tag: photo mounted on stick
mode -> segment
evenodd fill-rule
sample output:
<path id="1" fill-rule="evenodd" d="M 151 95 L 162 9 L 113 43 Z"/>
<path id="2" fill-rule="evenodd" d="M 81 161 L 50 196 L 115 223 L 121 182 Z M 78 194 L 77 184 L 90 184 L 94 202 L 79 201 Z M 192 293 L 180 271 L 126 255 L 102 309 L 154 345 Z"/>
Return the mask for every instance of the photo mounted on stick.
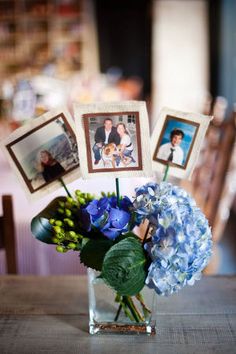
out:
<path id="1" fill-rule="evenodd" d="M 75 113 L 78 136 L 84 139 L 84 144 L 81 144 L 81 173 L 85 178 L 107 174 L 113 174 L 117 176 L 143 175 L 151 173 L 151 161 L 150 156 L 146 155 L 150 151 L 148 139 L 148 123 L 145 102 L 126 101 L 117 103 L 102 103 L 91 105 L 75 105 Z"/>
<path id="2" fill-rule="evenodd" d="M 211 119 L 211 117 L 193 113 L 178 112 L 166 108 L 161 111 L 159 119 L 157 121 L 152 137 L 152 149 L 153 169 L 157 171 L 163 171 L 163 167 L 169 166 L 169 173 L 180 178 L 186 178 L 190 177 L 197 159 L 205 133 Z"/>
<path id="3" fill-rule="evenodd" d="M 32 195 L 44 191 L 53 185 L 54 189 L 61 187 L 60 178 L 66 178 L 76 171 L 76 177 L 78 178 L 79 159 L 76 139 L 74 129 L 74 124 L 68 112 L 60 111 L 57 113 L 55 111 L 46 113 L 42 116 L 31 121 L 26 125 L 13 132 L 4 142 L 5 150 L 15 169 L 20 176 L 26 186 L 29 193 Z"/>

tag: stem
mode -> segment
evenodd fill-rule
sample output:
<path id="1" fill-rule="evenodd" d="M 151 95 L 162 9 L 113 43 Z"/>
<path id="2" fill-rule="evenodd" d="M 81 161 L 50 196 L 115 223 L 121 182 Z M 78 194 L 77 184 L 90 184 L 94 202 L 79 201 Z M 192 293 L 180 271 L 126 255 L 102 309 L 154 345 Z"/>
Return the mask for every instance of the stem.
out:
<path id="1" fill-rule="evenodd" d="M 143 297 L 141 293 L 139 293 L 135 296 L 136 298 L 140 303 L 143 309 L 144 314 L 145 312 L 147 313 L 151 313 L 151 310 L 145 305 Z"/>
<path id="2" fill-rule="evenodd" d="M 117 203 L 118 207 L 120 207 L 120 195 L 119 182 L 119 178 L 117 178 L 115 179 L 116 183 L 116 189 Z"/>
<path id="3" fill-rule="evenodd" d="M 135 321 L 139 323 L 141 319 L 142 322 L 143 319 L 137 308 L 135 306 L 133 302 L 131 297 L 129 296 L 125 296 L 123 297 L 124 301 L 130 310 L 135 320 Z"/>
<path id="4" fill-rule="evenodd" d="M 169 169 L 169 168 L 170 167 L 168 163 L 165 169 L 164 176 L 162 181 L 166 181 Z"/>
<path id="5" fill-rule="evenodd" d="M 73 197 L 72 196 L 67 188 L 67 187 L 64 182 L 62 178 L 59 178 L 59 180 L 64 188 L 66 192 L 69 197 Z"/>
<path id="6" fill-rule="evenodd" d="M 123 309 L 124 312 L 127 317 L 132 321 L 134 321 L 134 317 L 133 317 L 131 312 L 130 311 L 130 310 L 126 304 L 123 300 L 125 299 L 117 293 L 116 295 L 115 302 L 119 303 L 120 304 L 115 317 L 114 320 L 115 321 L 117 321 L 119 317 L 121 310 Z"/>
<path id="7" fill-rule="evenodd" d="M 122 306 L 120 303 L 118 310 L 114 319 L 114 321 L 117 321 L 119 317 L 122 307 Z"/>
<path id="8" fill-rule="evenodd" d="M 121 303 L 121 304 L 125 314 L 131 321 L 134 321 L 135 319 L 132 314 L 130 310 L 124 302 Z"/>
<path id="9" fill-rule="evenodd" d="M 113 321 L 118 321 L 122 308 L 123 310 L 125 315 L 132 321 L 139 323 L 144 320 L 150 315 L 151 311 L 145 304 L 142 296 L 141 293 L 139 293 L 135 295 L 135 297 L 140 304 L 142 309 L 142 314 L 135 304 L 131 296 L 121 296 L 117 294 L 116 299 L 115 297 L 115 302 L 117 302 L 120 304 L 115 317 Z"/>
<path id="10" fill-rule="evenodd" d="M 144 237 L 142 242 L 143 246 L 147 238 L 150 228 L 149 224 L 148 224 Z"/>

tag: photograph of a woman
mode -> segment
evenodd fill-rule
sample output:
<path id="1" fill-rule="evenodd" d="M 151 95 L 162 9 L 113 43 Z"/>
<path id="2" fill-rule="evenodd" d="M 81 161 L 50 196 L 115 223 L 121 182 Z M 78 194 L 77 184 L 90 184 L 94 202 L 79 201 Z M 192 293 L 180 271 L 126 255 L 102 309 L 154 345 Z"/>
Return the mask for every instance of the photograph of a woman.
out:
<path id="1" fill-rule="evenodd" d="M 49 182 L 54 179 L 59 177 L 65 170 L 59 162 L 54 158 L 52 156 L 50 152 L 46 150 L 42 150 L 41 152 L 40 150 L 40 161 L 37 166 L 38 171 L 41 172 L 45 182 Z"/>
<path id="2" fill-rule="evenodd" d="M 10 154 L 21 174 L 30 192 L 33 193 L 45 187 L 55 181 L 66 175 L 73 170 L 79 167 L 79 160 L 75 135 L 68 121 L 64 115 L 60 114 L 46 121 L 41 120 L 44 122 L 33 129 L 29 128 L 27 132 L 15 140 L 8 144 L 7 148 Z"/>
<path id="3" fill-rule="evenodd" d="M 119 153 L 116 159 L 116 165 L 119 166 L 121 160 L 127 167 L 131 162 L 135 163 L 136 162 L 132 156 L 132 151 L 133 153 L 134 148 L 133 144 L 131 140 L 130 134 L 127 129 L 125 124 L 123 123 L 118 123 L 116 127 L 117 128 L 117 132 L 120 136 L 120 140 L 119 149 L 118 148 Z"/>

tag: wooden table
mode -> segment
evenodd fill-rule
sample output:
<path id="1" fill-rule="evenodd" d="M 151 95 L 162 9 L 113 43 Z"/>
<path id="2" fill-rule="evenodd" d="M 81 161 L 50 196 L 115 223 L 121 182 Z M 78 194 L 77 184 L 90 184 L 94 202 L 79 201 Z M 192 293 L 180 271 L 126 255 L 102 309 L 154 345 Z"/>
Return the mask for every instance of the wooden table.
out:
<path id="1" fill-rule="evenodd" d="M 0 276 L 0 354 L 15 354 L 27 353 L 31 354 L 44 353 L 51 353 L 55 354 L 66 353 L 75 353 L 84 354 L 88 353 L 115 354 L 179 353 L 184 354 L 199 353 L 203 354 L 212 353 L 236 353 L 236 277 L 205 277 L 194 286 L 186 288 L 178 294 L 168 298 L 158 297 L 157 326 L 157 336 L 133 335 L 98 335 L 92 336 L 88 334 L 88 320 L 87 285 L 85 276 L 54 276 L 48 277 L 18 276 Z"/>

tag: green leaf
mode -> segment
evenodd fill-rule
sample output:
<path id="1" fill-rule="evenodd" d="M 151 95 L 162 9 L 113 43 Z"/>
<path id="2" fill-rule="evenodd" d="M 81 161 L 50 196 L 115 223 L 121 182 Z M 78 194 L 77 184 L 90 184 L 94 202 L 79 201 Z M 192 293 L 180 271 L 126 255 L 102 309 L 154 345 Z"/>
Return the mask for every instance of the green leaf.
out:
<path id="1" fill-rule="evenodd" d="M 86 266 L 92 268 L 96 270 L 101 271 L 104 258 L 106 253 L 114 243 L 110 240 L 106 239 L 101 240 L 99 239 L 96 240 L 90 239 L 85 245 L 82 249 L 80 255 L 80 261 Z"/>
<path id="2" fill-rule="evenodd" d="M 83 237 L 81 245 L 83 249 L 83 247 L 91 240 L 89 238 Z"/>
<path id="3" fill-rule="evenodd" d="M 131 296 L 135 295 L 141 291 L 145 283 L 146 275 L 146 259 L 144 251 L 140 242 L 137 238 L 132 237 L 128 237 L 111 247 L 109 251 L 106 254 L 103 262 L 102 271 L 101 275 L 106 284 L 108 285 L 121 295 L 125 296 Z"/>
<path id="4" fill-rule="evenodd" d="M 52 244 L 53 244 L 52 239 L 54 235 L 53 229 L 51 224 L 47 221 L 51 218 L 54 218 L 57 213 L 57 210 L 59 205 L 59 201 L 66 201 L 66 197 L 58 197 L 48 204 L 46 208 L 42 210 L 39 214 L 32 219 L 31 224 L 31 231 L 34 237 L 39 240 L 45 243 Z"/>
<path id="5" fill-rule="evenodd" d="M 33 218 L 31 222 L 31 231 L 34 237 L 40 241 L 45 242 L 43 243 L 53 244 L 52 239 L 52 238 L 54 234 L 52 225 L 50 225 L 49 221 L 45 218 L 40 217 L 36 216 L 38 217 Z"/>
<path id="6" fill-rule="evenodd" d="M 117 243 L 129 237 L 133 237 L 133 238 L 137 239 L 137 234 L 136 236 L 133 232 L 129 231 L 128 232 L 120 235 L 115 239 L 115 243 Z"/>

